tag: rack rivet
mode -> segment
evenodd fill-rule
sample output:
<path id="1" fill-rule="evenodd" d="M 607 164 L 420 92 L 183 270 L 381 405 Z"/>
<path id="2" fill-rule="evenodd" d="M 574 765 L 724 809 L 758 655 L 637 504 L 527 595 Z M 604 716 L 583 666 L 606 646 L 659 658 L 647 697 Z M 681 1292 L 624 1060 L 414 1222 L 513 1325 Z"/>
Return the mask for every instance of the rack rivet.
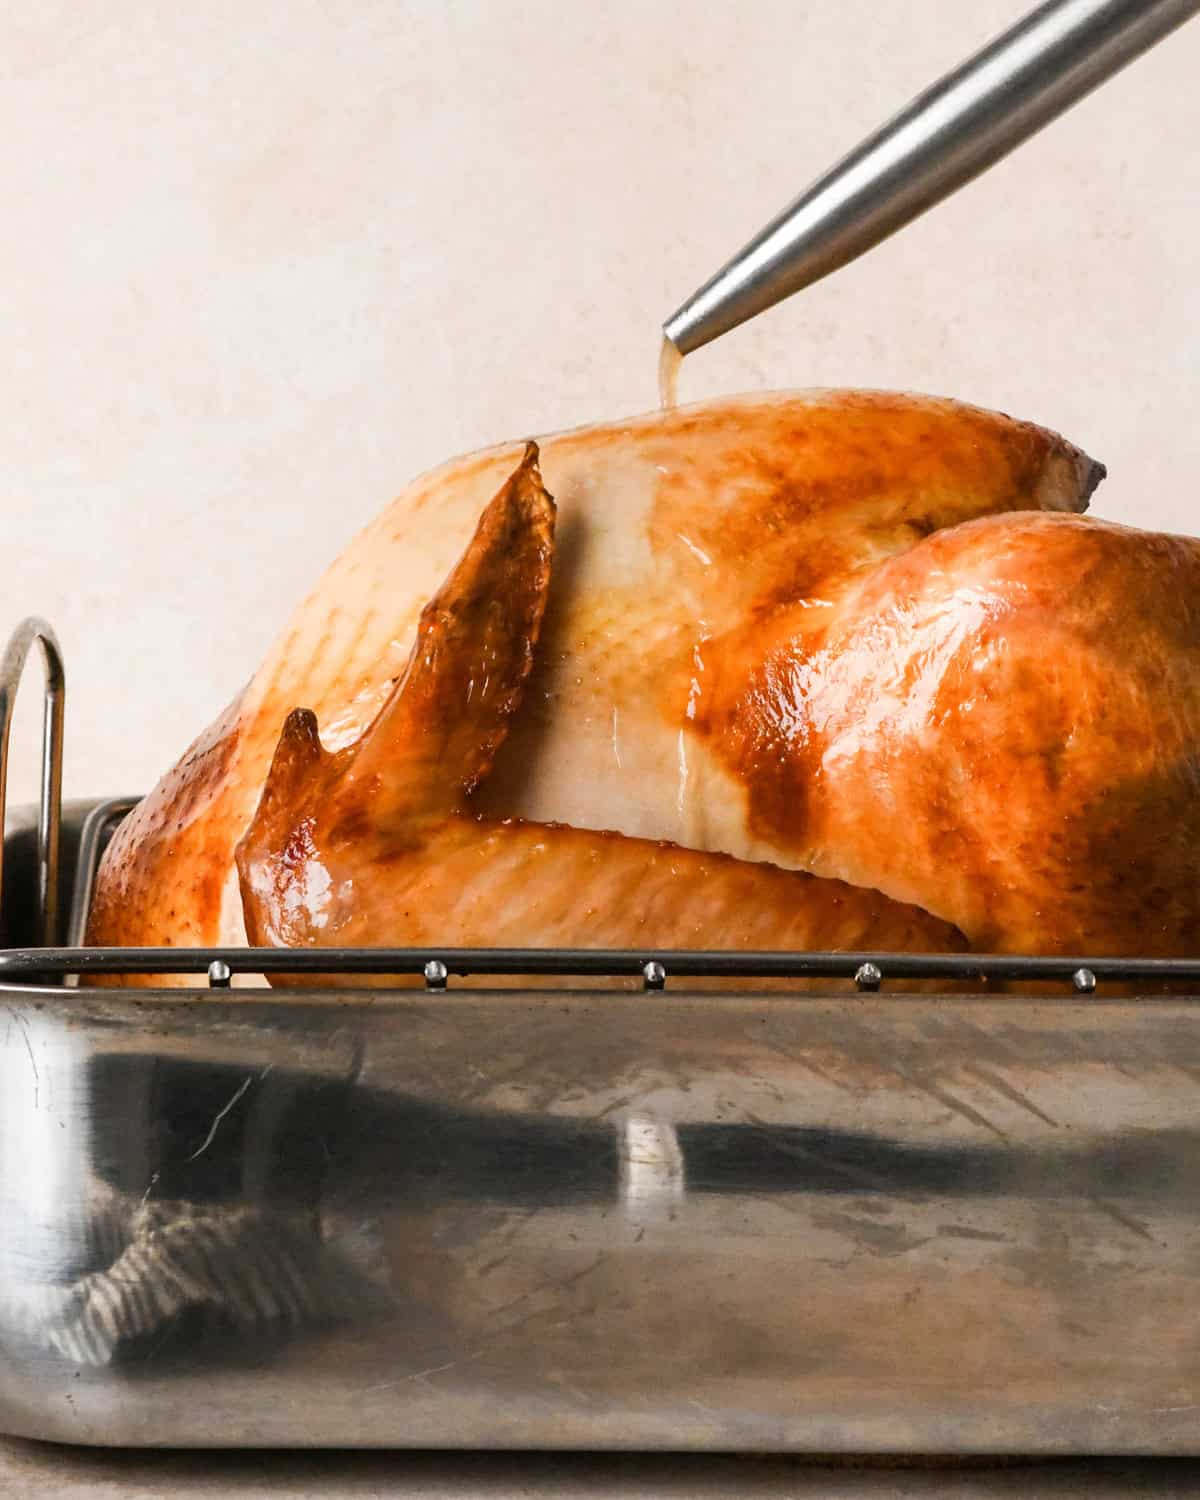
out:
<path id="1" fill-rule="evenodd" d="M 1096 990 L 1097 980 L 1095 973 L 1090 968 L 1082 967 L 1075 971 L 1072 977 L 1072 982 L 1077 992 L 1090 994 Z"/>
<path id="2" fill-rule="evenodd" d="M 219 988 L 227 988 L 231 986 L 232 971 L 228 963 L 217 958 L 208 965 L 207 974 L 210 987 Z"/>
<path id="3" fill-rule="evenodd" d="M 865 962 L 857 968 L 854 978 L 858 989 L 862 991 L 879 991 L 883 978 L 883 974 L 879 966 L 871 962 Z"/>
<path id="4" fill-rule="evenodd" d="M 648 990 L 664 990 L 667 975 L 664 965 L 660 962 L 652 960 L 646 963 L 643 968 L 644 987 Z"/>
<path id="5" fill-rule="evenodd" d="M 435 990 L 443 990 L 447 987 L 448 969 L 443 961 L 436 959 L 432 959 L 425 964 L 423 972 L 427 988 Z"/>

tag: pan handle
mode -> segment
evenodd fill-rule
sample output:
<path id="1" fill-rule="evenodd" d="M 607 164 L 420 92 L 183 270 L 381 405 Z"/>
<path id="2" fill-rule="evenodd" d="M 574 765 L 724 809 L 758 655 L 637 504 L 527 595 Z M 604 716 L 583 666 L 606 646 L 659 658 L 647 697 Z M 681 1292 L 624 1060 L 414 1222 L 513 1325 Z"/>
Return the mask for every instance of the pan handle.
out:
<path id="1" fill-rule="evenodd" d="M 10 729 L 17 693 L 31 648 L 36 640 L 41 649 L 44 667 L 42 771 L 38 829 L 38 901 L 43 945 L 54 947 L 58 936 L 58 876 L 61 817 L 64 726 L 65 676 L 61 649 L 52 627 L 46 621 L 30 616 L 13 632 L 0 663 L 0 893 L 3 879 L 3 831 L 7 792 Z"/>

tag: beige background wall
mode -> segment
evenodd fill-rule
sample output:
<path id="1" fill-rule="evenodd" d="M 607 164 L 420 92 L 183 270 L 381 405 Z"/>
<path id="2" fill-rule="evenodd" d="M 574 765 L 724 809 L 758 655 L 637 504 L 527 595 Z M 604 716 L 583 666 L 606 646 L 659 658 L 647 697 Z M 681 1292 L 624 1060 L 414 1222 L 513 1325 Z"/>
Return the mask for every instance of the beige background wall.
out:
<path id="1" fill-rule="evenodd" d="M 691 5 L 679 0 L 440 0 L 105 0 L 0 0 L 0 498 L 5 566 L 1 631 L 31 610 L 48 614 L 63 636 L 70 676 L 68 794 L 142 790 L 245 679 L 286 612 L 347 537 L 416 472 L 455 452 L 501 439 L 626 414 L 653 405 L 658 324 L 697 283 L 818 171 L 933 77 L 1018 15 L 1022 0 L 779 0 Z M 920 388 L 997 406 L 1060 428 L 1111 465 L 1098 514 L 1200 533 L 1200 154 L 1200 22 L 1196 22 L 981 181 L 872 256 L 696 357 L 683 370 L 683 398 L 771 386 L 855 384 Z M 32 757 L 22 744 L 15 797 L 33 795 Z"/>

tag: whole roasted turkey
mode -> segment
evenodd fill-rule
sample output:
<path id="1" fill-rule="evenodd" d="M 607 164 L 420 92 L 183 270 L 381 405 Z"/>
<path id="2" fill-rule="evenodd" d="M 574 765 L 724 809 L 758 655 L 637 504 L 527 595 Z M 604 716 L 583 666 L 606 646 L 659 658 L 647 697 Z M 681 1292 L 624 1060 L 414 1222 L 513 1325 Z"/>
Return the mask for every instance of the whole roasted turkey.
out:
<path id="1" fill-rule="evenodd" d="M 1102 469 L 1054 433 L 946 400 L 880 394 L 820 392 L 727 400 L 474 454 L 418 479 L 344 551 L 291 621 L 251 683 L 120 828 L 100 867 L 89 943 L 355 945 L 840 948 L 1178 954 L 1194 953 L 1200 912 L 1200 819 L 1196 794 L 1200 693 L 1200 543 L 1081 518 Z"/>

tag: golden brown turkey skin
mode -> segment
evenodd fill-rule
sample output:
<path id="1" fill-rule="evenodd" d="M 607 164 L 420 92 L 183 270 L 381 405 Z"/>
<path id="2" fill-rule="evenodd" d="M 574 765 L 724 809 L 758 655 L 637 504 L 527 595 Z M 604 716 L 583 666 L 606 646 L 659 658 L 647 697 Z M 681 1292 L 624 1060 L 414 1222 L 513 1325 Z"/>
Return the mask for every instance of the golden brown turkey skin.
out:
<path id="1" fill-rule="evenodd" d="M 751 822 L 747 788 L 696 721 L 712 642 L 740 628 L 769 633 L 774 617 L 802 600 L 822 611 L 855 576 L 959 521 L 1015 510 L 1081 510 L 1097 477 L 1097 466 L 1053 432 L 953 402 L 890 394 L 819 392 L 732 399 L 562 435 L 541 443 L 541 467 L 558 507 L 556 560 L 536 662 L 492 773 L 475 796 L 480 813 L 599 829 L 784 865 L 798 864 L 788 840 L 773 846 Z M 326 749 L 343 749 L 362 736 L 406 667 L 421 610 L 463 553 L 487 504 L 513 474 L 522 450 L 510 445 L 450 463 L 414 483 L 350 544 L 296 613 L 242 696 L 123 824 L 101 867 L 87 941 L 130 945 L 239 943 L 245 938 L 233 853 L 254 812 L 285 717 L 298 706 L 314 710 Z"/>
<path id="2" fill-rule="evenodd" d="M 247 933 L 253 943 L 297 947 L 376 946 L 794 949 L 962 950 L 962 937 L 946 924 L 870 891 L 792 871 L 612 833 L 479 815 L 472 801 L 517 710 L 533 662 L 550 578 L 554 506 L 541 484 L 532 446 L 515 475 L 488 507 L 464 556 L 422 615 L 412 659 L 378 717 L 357 744 L 333 754 L 321 748 L 316 717 L 302 709 L 288 716 L 257 812 L 237 852 Z"/>
<path id="3" fill-rule="evenodd" d="M 696 727 L 746 792 L 748 821 L 759 839 L 815 872 L 870 884 L 959 925 L 977 950 L 1189 957 L 1200 949 L 1200 543 L 1071 516 L 1018 514 L 981 519 L 939 533 L 855 580 L 821 615 L 801 607 L 777 614 L 766 636 L 752 629 L 711 643 L 711 669 L 697 707 Z"/>

